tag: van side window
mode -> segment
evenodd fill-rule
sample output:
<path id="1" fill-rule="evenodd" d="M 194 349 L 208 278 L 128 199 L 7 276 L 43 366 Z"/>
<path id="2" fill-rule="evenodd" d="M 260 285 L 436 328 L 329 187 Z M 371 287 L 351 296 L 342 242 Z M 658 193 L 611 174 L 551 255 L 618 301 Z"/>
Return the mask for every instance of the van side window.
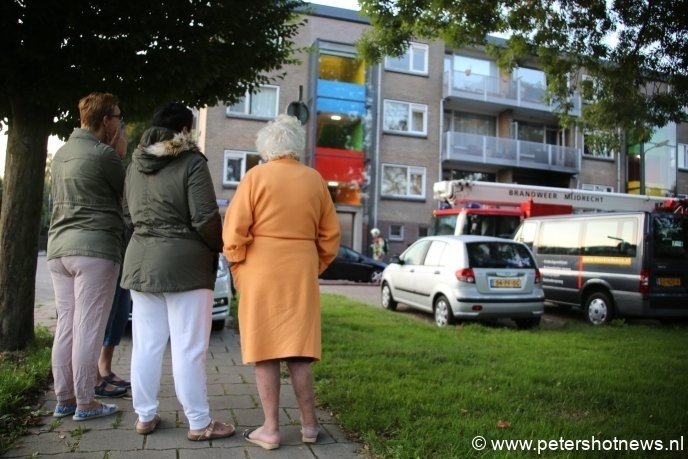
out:
<path id="1" fill-rule="evenodd" d="M 593 219 L 586 222 L 582 248 L 582 254 L 592 256 L 617 257 L 635 257 L 637 250 L 636 236 L 637 232 L 635 219 Z"/>
<path id="2" fill-rule="evenodd" d="M 564 255 L 579 255 L 579 239 L 581 231 L 581 221 L 571 220 L 569 221 L 542 221 L 541 224 L 538 253 L 541 254 Z"/>

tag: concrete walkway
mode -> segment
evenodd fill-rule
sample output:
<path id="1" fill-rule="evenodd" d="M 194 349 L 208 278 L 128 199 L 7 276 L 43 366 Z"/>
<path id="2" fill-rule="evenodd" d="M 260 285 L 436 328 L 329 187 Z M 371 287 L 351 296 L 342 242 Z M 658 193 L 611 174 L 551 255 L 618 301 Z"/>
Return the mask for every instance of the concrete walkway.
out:
<path id="1" fill-rule="evenodd" d="M 159 400 L 162 423 L 153 434 L 142 436 L 134 431 L 135 418 L 130 397 L 103 401 L 119 405 L 120 412 L 115 415 L 77 423 L 68 417 L 57 420 L 51 416 L 55 403 L 54 392 L 46 392 L 43 408 L 49 414 L 43 418 L 44 424 L 30 429 L 30 434 L 19 439 L 12 449 L 0 457 L 5 458 L 47 457 L 54 458 L 112 459 L 129 458 L 145 459 L 268 458 L 274 459 L 301 458 L 363 458 L 362 446 L 347 439 L 333 418 L 322 409 L 317 412 L 322 427 L 318 442 L 311 445 L 301 443 L 298 420 L 299 413 L 293 391 L 288 380 L 283 380 L 280 399 L 281 445 L 277 450 L 267 451 L 244 440 L 241 435 L 244 429 L 259 426 L 263 418 L 256 387 L 253 367 L 241 363 L 239 336 L 230 326 L 220 332 L 213 332 L 210 341 L 207 366 L 209 400 L 213 418 L 232 423 L 237 427 L 237 435 L 226 439 L 193 443 L 185 438 L 189 426 L 174 392 L 169 346 L 163 364 L 163 374 Z M 35 322 L 54 329 L 55 319 L 54 303 L 45 293 L 49 289 L 37 288 Z M 128 379 L 130 374 L 131 336 L 128 331 L 114 354 L 113 369 L 118 375 Z M 39 270 L 44 269 L 45 257 L 39 257 Z"/>

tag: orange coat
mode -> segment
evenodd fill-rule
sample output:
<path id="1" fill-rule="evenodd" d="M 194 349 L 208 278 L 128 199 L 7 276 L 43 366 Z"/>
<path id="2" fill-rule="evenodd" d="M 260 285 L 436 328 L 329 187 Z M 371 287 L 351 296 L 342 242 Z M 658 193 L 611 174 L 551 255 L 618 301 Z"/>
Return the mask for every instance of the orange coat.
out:
<path id="1" fill-rule="evenodd" d="M 293 159 L 277 159 L 255 167 L 245 174 L 227 210 L 223 231 L 224 254 L 231 263 L 233 279 L 240 296 L 238 313 L 243 363 L 298 356 L 321 359 L 321 333 L 320 298 L 318 276 L 335 257 L 339 249 L 340 233 L 339 221 L 326 184 L 318 172 Z"/>

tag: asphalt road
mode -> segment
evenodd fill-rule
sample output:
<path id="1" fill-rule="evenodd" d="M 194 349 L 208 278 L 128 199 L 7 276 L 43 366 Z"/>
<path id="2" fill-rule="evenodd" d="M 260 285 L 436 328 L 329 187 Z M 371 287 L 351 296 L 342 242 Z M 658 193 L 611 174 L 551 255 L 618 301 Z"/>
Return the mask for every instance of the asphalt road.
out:
<path id="1" fill-rule="evenodd" d="M 380 289 L 379 285 L 374 285 L 361 283 L 329 281 L 321 281 L 320 289 L 321 293 L 328 293 L 339 294 L 360 302 L 368 304 L 374 307 L 381 308 L 380 297 Z M 572 310 L 557 307 L 554 305 L 546 305 L 546 310 L 541 323 L 541 328 L 548 328 L 552 329 L 561 327 L 568 323 L 575 322 L 584 322 L 583 314 Z M 419 320 L 423 320 L 431 323 L 434 321 L 432 315 L 412 309 L 400 303 L 397 309 L 398 313 L 411 315 Z M 507 319 L 502 319 L 490 322 L 491 325 L 515 328 L 515 323 Z"/>

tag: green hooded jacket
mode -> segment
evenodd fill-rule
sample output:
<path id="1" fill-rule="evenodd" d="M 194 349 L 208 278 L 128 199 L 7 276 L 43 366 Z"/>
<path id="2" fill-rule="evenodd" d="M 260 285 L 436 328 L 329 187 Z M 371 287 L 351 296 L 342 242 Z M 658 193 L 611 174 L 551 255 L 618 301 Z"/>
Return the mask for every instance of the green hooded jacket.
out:
<path id="1" fill-rule="evenodd" d="M 137 148 L 134 152 L 126 174 L 124 208 L 125 223 L 133 226 L 133 234 L 125 254 L 121 286 L 135 291 L 152 293 L 177 292 L 199 289 L 214 289 L 216 277 L 218 253 L 222 250 L 222 225 L 213 185 L 206 158 L 188 136 L 165 128 L 152 127 L 145 131 Z"/>

